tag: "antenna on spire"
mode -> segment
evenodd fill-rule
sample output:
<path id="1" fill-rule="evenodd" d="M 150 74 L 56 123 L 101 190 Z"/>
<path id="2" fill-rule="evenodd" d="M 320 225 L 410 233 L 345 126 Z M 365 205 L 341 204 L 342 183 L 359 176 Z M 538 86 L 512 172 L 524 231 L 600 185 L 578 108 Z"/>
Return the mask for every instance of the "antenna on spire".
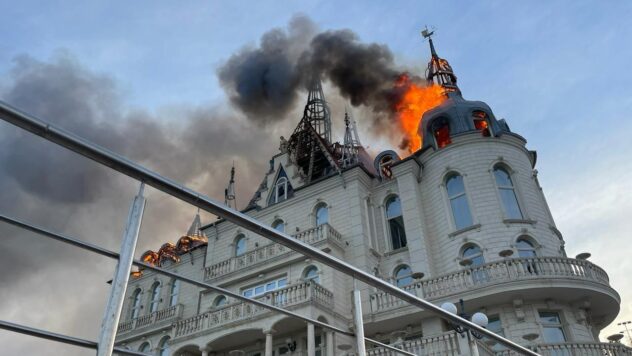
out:
<path id="1" fill-rule="evenodd" d="M 235 173 L 235 169 L 234 160 L 233 163 L 231 170 L 230 176 L 230 180 L 228 186 L 225 190 L 225 205 L 234 209 L 237 209 L 236 204 L 235 183 L 235 179 L 234 181 Z"/>

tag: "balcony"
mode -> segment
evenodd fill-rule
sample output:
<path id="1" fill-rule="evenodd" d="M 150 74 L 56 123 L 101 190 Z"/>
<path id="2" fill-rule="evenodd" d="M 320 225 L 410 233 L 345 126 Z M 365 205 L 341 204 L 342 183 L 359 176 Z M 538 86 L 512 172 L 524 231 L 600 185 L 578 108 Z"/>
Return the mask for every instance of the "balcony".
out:
<path id="1" fill-rule="evenodd" d="M 280 244 L 273 243 L 255 249 L 242 255 L 231 258 L 207 267 L 205 271 L 205 279 L 209 280 L 223 276 L 228 274 L 257 266 L 275 259 L 279 259 L 293 253 L 292 250 Z M 318 245 L 322 243 L 329 242 L 337 246 L 341 249 L 343 248 L 343 243 L 341 235 L 332 227 L 328 224 L 324 224 L 317 227 L 292 235 L 295 238 L 310 245 Z"/>
<path id="2" fill-rule="evenodd" d="M 456 332 L 452 331 L 436 336 L 404 341 L 400 343 L 394 343 L 391 345 L 420 356 L 439 355 L 461 355 Z M 379 347 L 371 349 L 367 349 L 366 356 L 398 356 L 400 354 L 382 347 Z"/>
<path id="3" fill-rule="evenodd" d="M 176 322 L 173 329 L 174 334 L 174 338 L 183 337 L 204 331 L 209 331 L 243 321 L 257 319 L 273 313 L 273 312 L 265 308 L 245 302 L 238 302 L 183 320 Z M 297 284 L 288 286 L 278 290 L 269 292 L 262 296 L 256 299 L 275 306 L 286 308 L 313 303 L 327 309 L 333 308 L 333 293 L 327 290 L 318 284 L 307 282 Z"/>
<path id="4" fill-rule="evenodd" d="M 126 333 L 135 330 L 148 327 L 156 327 L 169 324 L 175 319 L 179 318 L 182 313 L 182 304 L 177 304 L 179 305 L 172 306 L 131 320 L 119 323 L 117 331 L 118 334 Z"/>
<path id="5" fill-rule="evenodd" d="M 620 343 L 565 343 L 561 344 L 538 344 L 536 351 L 543 356 L 628 356 L 632 355 L 632 349 Z M 486 351 L 481 353 L 482 356 L 509 356 L 518 355 L 518 353 L 509 350 L 492 353 L 488 348 L 482 348 Z"/>
<path id="6" fill-rule="evenodd" d="M 517 282 L 522 282 L 554 279 L 586 282 L 596 284 L 599 289 L 607 291 L 618 299 L 616 292 L 610 288 L 608 276 L 604 270 L 588 261 L 559 257 L 535 257 L 533 258 L 516 258 L 493 262 L 476 267 L 466 269 L 438 277 L 413 283 L 403 289 L 416 296 L 430 300 L 434 300 L 474 291 L 478 289 Z M 370 295 L 370 307 L 372 313 L 379 313 L 408 305 L 407 303 L 387 293 L 380 292 Z M 550 282 L 548 291 L 552 290 Z"/>

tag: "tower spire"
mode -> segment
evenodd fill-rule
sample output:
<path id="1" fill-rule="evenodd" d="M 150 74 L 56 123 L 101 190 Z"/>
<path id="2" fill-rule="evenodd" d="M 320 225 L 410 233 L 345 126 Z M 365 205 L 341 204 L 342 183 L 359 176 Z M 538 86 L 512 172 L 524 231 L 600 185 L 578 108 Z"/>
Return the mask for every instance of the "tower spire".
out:
<path id="1" fill-rule="evenodd" d="M 308 100 L 304 110 L 304 115 L 303 120 L 307 120 L 318 134 L 329 143 L 331 143 L 331 126 L 330 111 L 325 99 L 319 74 L 314 73 L 309 84 Z"/>
<path id="2" fill-rule="evenodd" d="M 347 108 L 345 108 L 345 116 L 344 120 L 345 124 L 345 131 L 342 150 L 342 167 L 347 167 L 357 162 L 358 160 L 358 152 L 361 145 L 357 131 L 356 122 L 350 118 Z"/>
<path id="3" fill-rule="evenodd" d="M 426 79 L 429 84 L 434 84 L 441 85 L 446 91 L 448 93 L 454 92 L 455 93 L 460 94 L 460 90 L 457 85 L 457 78 L 447 60 L 440 58 L 436 52 L 432 38 L 434 34 L 434 30 L 431 31 L 426 28 L 422 32 L 422 36 L 428 39 L 431 53 L 431 57 L 426 72 Z"/>
<path id="4" fill-rule="evenodd" d="M 234 179 L 235 175 L 235 170 L 234 161 L 231 169 L 230 178 L 228 186 L 225 190 L 225 205 L 234 209 L 237 209 L 236 204 L 235 183 Z"/>

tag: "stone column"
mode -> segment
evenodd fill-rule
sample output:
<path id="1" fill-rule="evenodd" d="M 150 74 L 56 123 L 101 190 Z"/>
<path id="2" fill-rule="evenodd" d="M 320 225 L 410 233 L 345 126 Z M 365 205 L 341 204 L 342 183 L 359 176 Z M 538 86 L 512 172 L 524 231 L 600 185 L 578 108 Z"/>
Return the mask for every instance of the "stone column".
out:
<path id="1" fill-rule="evenodd" d="M 326 334 L 326 356 L 334 356 L 334 332 L 332 331 L 327 331 Z"/>
<path id="2" fill-rule="evenodd" d="M 272 350 L 273 352 L 273 335 L 274 331 L 273 329 L 270 329 L 262 331 L 265 335 L 265 356 L 271 356 L 273 355 Z"/>
<path id="3" fill-rule="evenodd" d="M 314 324 L 308 322 L 307 327 L 307 356 L 315 356 L 315 331 Z"/>
<path id="4" fill-rule="evenodd" d="M 209 356 L 209 354 L 210 348 L 206 347 L 200 347 L 200 350 L 202 354 L 201 356 Z"/>

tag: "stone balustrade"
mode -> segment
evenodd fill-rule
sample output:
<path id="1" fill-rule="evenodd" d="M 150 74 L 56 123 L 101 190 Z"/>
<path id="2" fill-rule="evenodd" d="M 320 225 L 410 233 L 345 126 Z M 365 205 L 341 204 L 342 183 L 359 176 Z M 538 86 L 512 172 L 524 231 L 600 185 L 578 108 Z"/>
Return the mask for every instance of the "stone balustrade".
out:
<path id="1" fill-rule="evenodd" d="M 242 255 L 233 257 L 210 266 L 205 269 L 205 279 L 207 280 L 222 276 L 237 271 L 252 267 L 264 263 L 273 258 L 292 253 L 292 250 L 280 244 L 272 243 L 247 252 Z M 298 233 L 291 236 L 297 239 L 308 244 L 315 244 L 324 241 L 330 241 L 341 247 L 343 246 L 342 237 L 335 229 L 328 224 L 321 225 Z"/>
<path id="2" fill-rule="evenodd" d="M 187 319 L 176 322 L 173 326 L 173 334 L 175 338 L 187 336 L 199 332 L 225 326 L 234 323 L 244 320 L 272 313 L 271 311 L 263 307 L 246 302 L 237 302 L 195 316 Z M 281 289 L 268 292 L 262 296 L 255 298 L 256 299 L 272 305 L 285 308 L 301 304 L 313 303 L 329 309 L 333 308 L 333 293 L 315 283 L 307 282 L 291 285 Z"/>
<path id="3" fill-rule="evenodd" d="M 620 343 L 561 343 L 559 344 L 541 344 L 537 345 L 536 352 L 543 356 L 632 356 L 632 348 L 626 346 Z M 506 350 L 504 351 L 496 352 L 494 356 L 510 356 L 517 355 L 519 354 L 513 351 Z"/>
<path id="4" fill-rule="evenodd" d="M 118 333 L 120 334 L 134 330 L 150 326 L 156 326 L 161 324 L 165 324 L 169 321 L 181 316 L 182 310 L 182 304 L 173 306 L 144 315 L 134 319 L 119 323 L 118 328 Z"/>
<path id="5" fill-rule="evenodd" d="M 456 332 L 452 331 L 440 335 L 404 341 L 400 343 L 394 343 L 391 345 L 420 356 L 448 356 L 452 355 L 455 356 L 461 354 Z M 400 354 L 388 349 L 381 347 L 371 349 L 367 349 L 366 356 L 399 356 Z"/>
<path id="6" fill-rule="evenodd" d="M 560 257 L 534 257 L 532 258 L 517 258 L 500 260 L 437 277 L 417 282 L 403 288 L 416 296 L 431 300 L 459 294 L 487 286 L 517 281 L 545 278 L 557 278 L 576 279 L 594 282 L 609 286 L 609 280 L 605 271 L 589 261 Z M 387 293 L 380 292 L 370 295 L 371 312 L 376 313 L 406 305 L 403 301 Z"/>

